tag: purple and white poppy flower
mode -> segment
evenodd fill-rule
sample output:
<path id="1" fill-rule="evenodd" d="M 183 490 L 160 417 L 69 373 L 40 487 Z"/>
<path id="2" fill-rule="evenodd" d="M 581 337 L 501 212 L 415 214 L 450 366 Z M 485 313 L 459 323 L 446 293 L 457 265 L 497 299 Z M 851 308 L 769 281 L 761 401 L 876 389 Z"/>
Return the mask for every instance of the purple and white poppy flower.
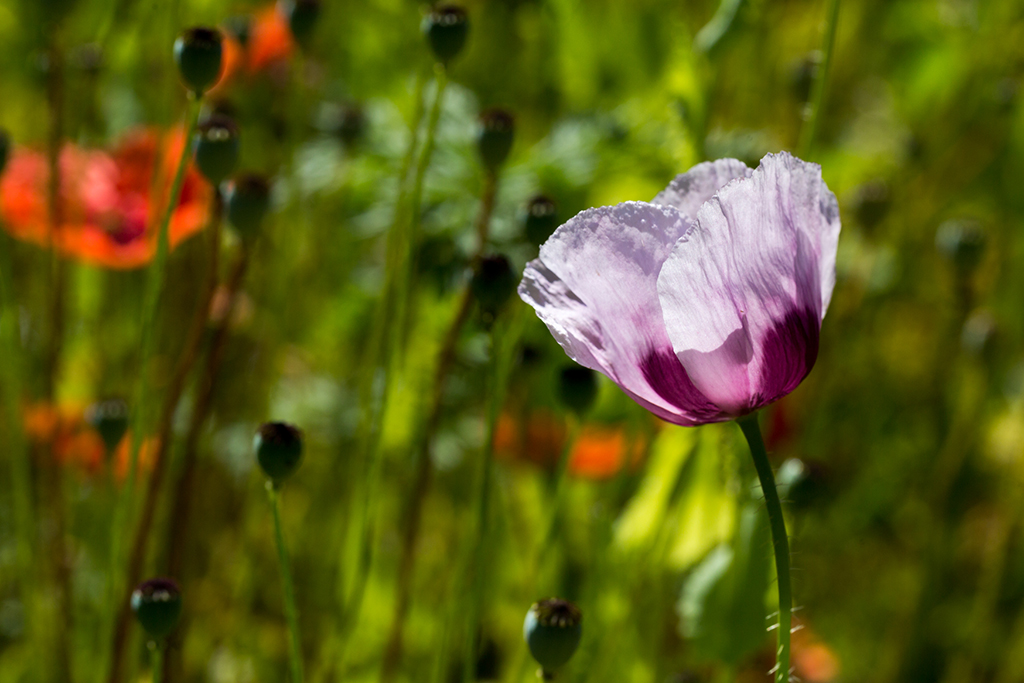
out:
<path id="1" fill-rule="evenodd" d="M 753 171 L 735 158 L 699 164 L 673 181 L 650 202 L 632 202 L 585 210 L 560 227 L 541 248 L 539 257 L 528 264 L 518 291 L 574 361 L 607 375 L 638 403 L 666 421 L 685 426 L 730 420 L 751 413 L 793 391 L 811 370 L 817 356 L 820 327 L 832 295 L 840 224 L 837 200 L 822 180 L 820 167 L 784 153 L 766 155 Z"/>

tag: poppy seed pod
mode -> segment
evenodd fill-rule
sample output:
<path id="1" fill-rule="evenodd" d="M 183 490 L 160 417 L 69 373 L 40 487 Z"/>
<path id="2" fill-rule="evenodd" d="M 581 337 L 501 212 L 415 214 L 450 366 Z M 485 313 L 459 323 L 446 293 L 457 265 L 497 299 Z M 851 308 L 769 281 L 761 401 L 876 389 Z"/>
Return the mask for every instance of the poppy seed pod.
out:
<path id="1" fill-rule="evenodd" d="M 480 118 L 480 130 L 478 136 L 478 149 L 484 165 L 491 170 L 495 170 L 505 162 L 511 150 L 514 138 L 514 117 L 508 112 L 501 109 L 491 109 L 484 112 Z"/>
<path id="2" fill-rule="evenodd" d="M 175 629 L 182 611 L 182 598 L 180 588 L 174 580 L 165 578 L 155 578 L 140 583 L 132 593 L 130 602 L 132 610 L 140 624 L 152 638 L 157 639 L 165 637 Z"/>
<path id="3" fill-rule="evenodd" d="M 228 188 L 226 194 L 226 211 L 228 220 L 244 240 L 252 239 L 260 233 L 262 223 L 270 207 L 270 186 L 267 180 L 261 176 L 253 174 L 244 174 L 233 181 Z"/>
<path id="4" fill-rule="evenodd" d="M 205 27 L 195 27 L 187 30 L 179 36 L 174 45 L 174 57 L 184 85 L 199 96 L 216 83 L 220 76 L 222 65 L 222 36 L 217 29 Z"/>
<path id="5" fill-rule="evenodd" d="M 516 277 L 506 257 L 502 255 L 492 255 L 482 259 L 474 270 L 471 285 L 471 290 L 473 295 L 479 303 L 482 311 L 491 316 L 495 316 L 516 289 Z"/>
<path id="6" fill-rule="evenodd" d="M 195 161 L 201 173 L 214 187 L 218 186 L 234 171 L 239 155 L 238 129 L 233 120 L 224 114 L 213 113 L 199 125 L 195 137 Z"/>
<path id="7" fill-rule="evenodd" d="M 9 135 L 6 130 L 0 129 L 0 174 L 2 174 L 6 166 L 9 157 L 10 147 L 10 140 Z"/>
<path id="8" fill-rule="evenodd" d="M 297 469 L 302 457 L 303 446 L 301 431 L 294 426 L 280 422 L 270 422 L 262 425 L 258 430 L 254 439 L 254 447 L 259 465 L 270 480 L 277 486 Z"/>
<path id="9" fill-rule="evenodd" d="M 524 623 L 524 638 L 534 659 L 539 663 L 543 672 L 549 672 L 562 666 L 569 661 L 578 647 L 582 633 L 582 614 L 578 607 L 568 601 L 557 598 L 550 598 L 533 603 L 527 614 Z"/>
<path id="10" fill-rule="evenodd" d="M 598 392 L 598 386 L 595 372 L 588 368 L 577 365 L 570 365 L 560 369 L 558 381 L 558 396 L 563 405 L 571 411 L 580 416 L 586 415 L 596 400 Z"/>
<path id="11" fill-rule="evenodd" d="M 463 8 L 453 5 L 442 5 L 435 8 L 424 18 L 421 28 L 437 60 L 446 65 L 463 50 L 468 34 L 468 16 Z"/>
<path id="12" fill-rule="evenodd" d="M 279 4 L 279 10 L 287 20 L 293 37 L 300 46 L 304 47 L 308 45 L 321 10 L 321 3 L 317 0 L 283 0 Z"/>
<path id="13" fill-rule="evenodd" d="M 950 260 L 961 273 L 966 273 L 975 269 L 981 261 L 986 241 L 985 233 L 977 221 L 953 219 L 945 222 L 939 228 L 936 234 L 936 245 L 940 252 Z"/>
<path id="14" fill-rule="evenodd" d="M 129 426 L 129 412 L 127 403 L 121 399 L 111 399 L 91 404 L 86 413 L 86 418 L 103 440 L 108 453 L 112 453 L 121 441 Z"/>
<path id="15" fill-rule="evenodd" d="M 558 226 L 557 207 L 553 200 L 543 195 L 539 195 L 531 199 L 527 207 L 524 225 L 525 238 L 532 244 L 538 247 L 546 241 Z"/>

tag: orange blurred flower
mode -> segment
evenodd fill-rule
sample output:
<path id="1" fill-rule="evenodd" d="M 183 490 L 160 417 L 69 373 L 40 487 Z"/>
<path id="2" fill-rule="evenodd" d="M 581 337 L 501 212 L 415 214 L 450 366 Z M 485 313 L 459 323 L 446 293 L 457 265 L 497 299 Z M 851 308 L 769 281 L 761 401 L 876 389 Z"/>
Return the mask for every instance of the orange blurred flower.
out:
<path id="1" fill-rule="evenodd" d="M 47 189 L 49 170 L 45 155 L 37 151 L 21 148 L 14 151 L 0 184 L 0 210 L 4 228 L 15 238 L 46 246 L 52 245 L 68 257 L 111 268 L 128 269 L 145 265 L 155 254 L 160 213 L 167 200 L 174 172 L 184 144 L 182 131 L 162 135 L 151 128 L 129 133 L 112 152 L 83 149 L 67 143 L 60 154 L 61 186 L 61 221 L 54 234 L 50 235 Z M 202 228 L 206 222 L 211 190 L 195 169 L 190 167 L 187 171 L 180 198 L 171 220 L 169 235 L 172 248 Z"/>
<path id="2" fill-rule="evenodd" d="M 69 405 L 54 406 L 48 403 L 36 403 L 28 406 L 24 412 L 24 426 L 26 435 L 32 444 L 50 446 L 55 461 L 59 464 L 77 469 L 86 474 L 95 474 L 102 469 L 105 447 L 102 437 L 86 422 L 84 407 Z"/>
<path id="3" fill-rule="evenodd" d="M 495 452 L 498 457 L 529 461 L 545 467 L 551 467 L 556 464 L 565 446 L 567 435 L 565 421 L 542 410 L 531 414 L 525 424 L 507 412 L 500 416 L 495 436 Z M 630 447 L 630 440 L 622 427 L 594 424 L 588 424 L 583 426 L 570 455 L 568 470 L 572 475 L 592 479 L 605 479 L 614 476 L 621 470 Z M 631 464 L 637 466 L 643 453 L 644 444 L 638 440 L 633 442 Z"/>
<path id="4" fill-rule="evenodd" d="M 24 425 L 25 433 L 31 443 L 38 446 L 50 446 L 52 455 L 57 464 L 75 469 L 88 476 L 99 474 L 103 469 L 105 459 L 106 447 L 101 436 L 86 418 L 85 407 L 73 404 L 57 405 L 42 402 L 28 405 L 24 412 Z M 113 473 L 116 481 L 121 484 L 127 476 L 130 462 L 131 436 L 129 432 L 120 442 L 113 456 Z M 150 438 L 145 441 L 140 451 L 138 471 L 142 473 L 151 469 L 156 439 Z"/>
<path id="5" fill-rule="evenodd" d="M 286 63 L 295 49 L 295 44 L 287 21 L 274 4 L 263 8 L 254 14 L 248 26 L 247 35 L 243 38 L 238 35 L 238 31 L 225 31 L 223 59 L 224 63 L 223 76 L 220 83 L 226 83 L 236 74 L 244 70 L 248 76 L 277 67 Z"/>

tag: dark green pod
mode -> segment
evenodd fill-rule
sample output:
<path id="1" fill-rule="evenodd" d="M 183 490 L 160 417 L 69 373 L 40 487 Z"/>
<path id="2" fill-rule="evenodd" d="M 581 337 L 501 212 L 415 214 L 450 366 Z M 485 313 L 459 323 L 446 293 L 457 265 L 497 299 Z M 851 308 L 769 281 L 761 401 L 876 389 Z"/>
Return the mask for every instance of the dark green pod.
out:
<path id="1" fill-rule="evenodd" d="M 228 187 L 225 199 L 227 218 L 230 223 L 244 240 L 251 240 L 260 234 L 263 222 L 270 207 L 270 184 L 264 177 L 253 174 L 244 174 L 235 179 Z"/>
<path id="2" fill-rule="evenodd" d="M 539 247 L 550 237 L 558 226 L 557 207 L 553 200 L 543 195 L 539 195 L 532 198 L 527 206 L 524 224 L 524 232 L 527 240 L 535 246 Z"/>
<path id="3" fill-rule="evenodd" d="M 482 258 L 474 270 L 471 286 L 472 293 L 478 302 L 482 311 L 491 316 L 495 316 L 515 291 L 517 283 L 517 279 L 506 256 L 498 254 Z"/>
<path id="4" fill-rule="evenodd" d="M 288 22 L 290 30 L 297 43 L 304 48 L 308 46 L 310 40 L 321 11 L 321 3 L 317 0 L 283 0 L 280 5 L 281 10 Z"/>
<path id="5" fill-rule="evenodd" d="M 579 646 L 582 634 L 582 613 L 573 603 L 557 598 L 550 598 L 536 602 L 527 613 L 524 623 L 524 637 L 532 655 L 545 672 L 550 672 L 561 667 L 569 661 Z"/>
<path id="6" fill-rule="evenodd" d="M 174 45 L 174 56 L 183 84 L 199 96 L 216 83 L 221 74 L 223 53 L 222 36 L 217 29 L 205 27 L 195 27 L 187 30 L 179 36 Z"/>
<path id="7" fill-rule="evenodd" d="M 113 452 L 124 436 L 129 426 L 129 412 L 127 403 L 121 399 L 111 399 L 91 404 L 86 413 L 86 419 L 96 430 L 104 441 L 108 454 Z"/>
<path id="8" fill-rule="evenodd" d="M 169 635 L 176 627 L 182 611 L 182 598 L 180 588 L 174 580 L 165 578 L 155 578 L 140 583 L 131 595 L 131 607 L 139 623 L 152 638 L 159 639 Z"/>
<path id="9" fill-rule="evenodd" d="M 6 130 L 0 129 L 0 174 L 2 174 L 9 158 L 10 150 L 10 137 Z"/>
<path id="10" fill-rule="evenodd" d="M 421 28 L 436 59 L 446 65 L 461 52 L 465 45 L 469 29 L 468 16 L 463 8 L 453 5 L 442 5 L 433 9 L 424 19 Z"/>
<path id="11" fill-rule="evenodd" d="M 480 118 L 480 128 L 478 136 L 478 150 L 482 161 L 485 167 L 491 170 L 495 170 L 503 164 L 509 155 L 514 141 L 514 117 L 508 111 L 500 109 L 491 109 L 484 112 Z"/>
<path id="12" fill-rule="evenodd" d="M 294 426 L 280 422 L 270 422 L 262 425 L 258 430 L 254 439 L 254 447 L 259 465 L 270 480 L 277 486 L 295 472 L 301 460 L 303 449 L 301 431 Z"/>
<path id="13" fill-rule="evenodd" d="M 239 156 L 239 140 L 237 126 L 231 118 L 223 114 L 213 113 L 199 125 L 195 137 L 195 156 L 196 164 L 205 178 L 216 187 L 230 176 L 237 164 Z"/>

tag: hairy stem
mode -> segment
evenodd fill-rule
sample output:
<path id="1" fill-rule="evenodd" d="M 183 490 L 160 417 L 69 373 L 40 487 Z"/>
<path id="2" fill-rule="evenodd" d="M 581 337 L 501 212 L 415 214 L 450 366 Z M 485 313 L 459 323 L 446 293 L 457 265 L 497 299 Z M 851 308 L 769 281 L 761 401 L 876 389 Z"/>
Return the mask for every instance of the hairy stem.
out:
<path id="1" fill-rule="evenodd" d="M 301 643 L 299 635 L 297 610 L 289 560 L 283 534 L 280 514 L 279 491 L 272 483 L 268 481 L 267 490 L 272 511 L 277 552 L 282 581 L 284 605 L 289 634 L 289 655 L 292 683 L 302 683 L 303 679 L 301 652 Z"/>
<path id="2" fill-rule="evenodd" d="M 779 619 L 777 634 L 776 666 L 774 670 L 774 683 L 788 683 L 790 666 L 790 650 L 792 611 L 789 546 L 781 502 L 776 487 L 773 473 L 761 434 L 756 412 L 738 419 L 737 422 L 748 443 L 764 496 L 769 520 L 775 559 L 777 576 Z"/>

